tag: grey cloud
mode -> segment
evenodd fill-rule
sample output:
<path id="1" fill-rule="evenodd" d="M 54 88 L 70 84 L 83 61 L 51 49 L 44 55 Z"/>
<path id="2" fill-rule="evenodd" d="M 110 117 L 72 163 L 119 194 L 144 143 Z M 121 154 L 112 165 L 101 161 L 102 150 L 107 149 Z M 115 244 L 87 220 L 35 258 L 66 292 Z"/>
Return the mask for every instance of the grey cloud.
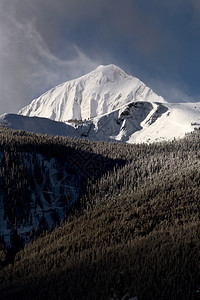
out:
<path id="1" fill-rule="evenodd" d="M 91 21 L 98 22 L 104 32 L 109 32 L 111 39 L 112 37 L 112 33 L 120 38 L 122 37 L 126 37 L 132 40 L 133 48 L 138 47 L 142 51 L 146 52 L 155 51 L 159 44 L 164 42 L 163 36 L 158 30 L 155 17 L 143 12 L 138 8 L 136 0 L 128 0 L 124 1 L 120 0 L 103 0 L 99 1 L 89 0 L 56 0 L 58 1 L 50 0 L 14 0 L 15 6 L 15 13 L 18 19 L 23 20 L 31 17 L 34 21 L 37 29 L 44 38 L 48 45 L 49 45 L 53 48 L 54 45 L 59 43 L 60 38 L 62 38 L 62 26 L 66 26 L 66 31 L 71 29 L 84 21 Z"/>
<path id="2" fill-rule="evenodd" d="M 192 8 L 194 16 L 195 15 L 200 13 L 200 1 L 198 0 L 174 0 L 162 1 L 162 2 L 159 0 L 151 0 L 157 5 L 163 7 L 167 9 L 178 10 L 176 11 L 180 13 L 181 11 L 184 7 L 188 9 Z"/>
<path id="3" fill-rule="evenodd" d="M 146 14 L 140 10 L 138 8 L 134 1 L 124 1 L 122 6 L 122 1 L 116 1 L 114 8 L 109 7 L 109 16 L 108 21 L 115 31 L 122 36 L 130 39 L 133 49 L 138 49 L 144 52 L 149 53 L 156 50 L 158 46 L 158 44 L 162 43 L 162 36 L 156 26 L 153 16 Z"/>
<path id="4" fill-rule="evenodd" d="M 191 0 L 192 3 L 194 7 L 194 9 L 198 10 L 200 13 L 200 4 L 199 0 Z"/>
<path id="5" fill-rule="evenodd" d="M 187 85 L 186 87 L 183 83 L 179 82 L 162 81 L 157 78 L 158 79 L 152 78 L 148 78 L 147 81 L 157 94 L 161 95 L 166 100 L 169 102 L 175 103 L 188 102 L 197 102 L 199 101 L 199 97 L 200 95 L 192 96 L 188 93 L 187 92 Z"/>
<path id="6" fill-rule="evenodd" d="M 32 19 L 29 22 L 26 17 L 19 20 L 15 9 L 3 5 L 1 1 L 0 10 L 0 113 L 11 111 L 16 112 L 23 106 L 29 103 L 32 99 L 34 97 L 38 96 L 49 88 L 64 81 L 77 77 L 95 68 L 98 64 L 86 56 L 82 51 L 72 44 L 68 45 L 68 51 L 73 54 L 67 59 L 62 60 L 52 54 L 43 38 L 37 30 L 35 24 Z"/>

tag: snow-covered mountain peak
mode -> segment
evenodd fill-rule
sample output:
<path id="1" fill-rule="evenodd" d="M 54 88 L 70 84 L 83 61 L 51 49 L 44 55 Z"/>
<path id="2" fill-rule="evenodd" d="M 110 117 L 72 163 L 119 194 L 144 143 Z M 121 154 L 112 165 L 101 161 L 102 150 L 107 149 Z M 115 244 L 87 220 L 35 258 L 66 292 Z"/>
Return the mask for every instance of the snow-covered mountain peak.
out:
<path id="1" fill-rule="evenodd" d="M 122 84 L 124 79 L 129 79 L 129 80 L 133 79 L 133 77 L 127 74 L 121 69 L 113 64 L 109 64 L 111 65 L 102 65 L 98 66 L 95 70 L 83 76 L 76 80 L 84 81 L 86 83 L 94 84 L 96 83 L 98 85 L 105 85 L 105 84 L 109 85 L 109 88 L 112 88 L 112 84 L 114 84 L 118 83 Z M 135 80 L 138 80 L 136 77 Z"/>
<path id="2" fill-rule="evenodd" d="M 95 70 L 81 77 L 64 83 L 48 91 L 37 99 L 33 100 L 31 104 L 19 111 L 19 114 L 27 116 L 32 116 L 45 117 L 53 120 L 65 122 L 71 120 L 86 120 L 109 113 L 126 105 L 132 102 L 137 101 L 166 102 L 163 98 L 157 95 L 140 80 L 127 74 L 122 69 L 112 64 L 105 66 L 100 66 Z"/>
<path id="3" fill-rule="evenodd" d="M 124 78 L 131 78 L 133 77 L 125 73 L 122 69 L 117 66 L 113 64 L 109 64 L 111 65 L 102 65 L 98 66 L 96 70 L 93 72 L 97 71 L 103 75 L 103 76 L 114 77 L 117 81 L 117 77 L 118 75 L 120 79 L 120 76 Z"/>

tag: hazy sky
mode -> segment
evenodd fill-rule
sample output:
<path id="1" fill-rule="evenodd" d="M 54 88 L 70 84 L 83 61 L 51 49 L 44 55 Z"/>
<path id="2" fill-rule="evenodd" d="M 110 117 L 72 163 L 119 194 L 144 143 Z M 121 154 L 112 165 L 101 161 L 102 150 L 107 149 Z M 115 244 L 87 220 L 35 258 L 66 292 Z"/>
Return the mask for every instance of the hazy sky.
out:
<path id="1" fill-rule="evenodd" d="M 6 112 L 16 112 L 51 87 L 84 74 L 94 69 L 100 64 L 116 64 L 127 72 L 141 79 L 156 92 L 171 101 L 200 101 L 200 77 L 199 73 L 200 59 L 200 0 L 194 0 L 103 0 L 99 1 L 93 0 L 0 0 L 0 114 Z"/>

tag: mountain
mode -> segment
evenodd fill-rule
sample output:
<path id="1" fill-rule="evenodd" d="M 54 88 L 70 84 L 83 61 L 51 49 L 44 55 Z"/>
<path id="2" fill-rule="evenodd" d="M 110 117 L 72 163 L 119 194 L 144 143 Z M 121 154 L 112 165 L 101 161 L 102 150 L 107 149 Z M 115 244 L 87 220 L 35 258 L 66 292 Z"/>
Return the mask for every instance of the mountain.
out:
<path id="1" fill-rule="evenodd" d="M 199 176 L 200 171 L 199 148 L 200 130 L 196 130 L 179 140 L 162 143 L 146 143 L 182 137 L 188 132 L 200 127 L 200 103 L 167 103 L 137 79 L 129 76 L 115 66 L 102 67 L 79 79 L 61 85 L 32 103 L 27 110 L 29 115 L 5 114 L 0 117 L 0 294 L 2 299 L 94 299 L 123 298 L 136 295 L 141 299 L 196 299 L 199 285 L 200 272 L 198 263 L 199 251 Z M 47 113 L 48 117 L 41 117 L 40 112 Z M 76 97 L 68 97 L 75 91 Z M 118 143 L 108 143 L 103 141 L 114 141 Z M 87 90 L 88 99 L 84 97 Z"/>
<path id="2" fill-rule="evenodd" d="M 157 95 L 140 80 L 127 74 L 117 66 L 113 65 L 106 66 L 100 66 L 95 70 L 77 79 L 66 82 L 48 91 L 38 98 L 32 101 L 31 104 L 23 108 L 18 113 L 25 116 L 30 116 L 45 117 L 57 121 L 65 122 L 71 120 L 86 120 L 109 113 L 126 105 L 134 101 L 166 102 L 163 98 Z"/>
<path id="3" fill-rule="evenodd" d="M 88 139 L 96 141 L 115 141 L 127 143 L 156 142 L 156 141 L 171 140 L 174 138 L 182 138 L 187 133 L 192 131 L 196 128 L 200 128 L 200 103 L 162 103 L 154 102 L 138 101 L 136 102 L 132 102 L 112 112 L 94 118 L 84 122 L 75 122 L 67 123 L 54 121 L 47 118 L 31 117 L 13 114 L 5 114 L 0 117 L 0 126 L 5 126 L 9 128 L 23 130 L 43 134 L 47 134 L 80 138 Z"/>
<path id="4" fill-rule="evenodd" d="M 171 140 L 174 138 L 184 137 L 185 133 L 191 132 L 195 127 L 200 128 L 200 103 L 168 103 L 161 97 L 157 95 L 140 80 L 127 74 L 117 66 L 113 65 L 100 66 L 95 70 L 77 79 L 66 82 L 48 91 L 29 105 L 20 110 L 18 115 L 14 114 L 5 114 L 0 117 L 0 126 L 5 126 L 10 128 L 23 130 L 37 133 L 82 138 L 97 141 L 115 141 L 127 143 L 155 142 L 156 141 Z"/>

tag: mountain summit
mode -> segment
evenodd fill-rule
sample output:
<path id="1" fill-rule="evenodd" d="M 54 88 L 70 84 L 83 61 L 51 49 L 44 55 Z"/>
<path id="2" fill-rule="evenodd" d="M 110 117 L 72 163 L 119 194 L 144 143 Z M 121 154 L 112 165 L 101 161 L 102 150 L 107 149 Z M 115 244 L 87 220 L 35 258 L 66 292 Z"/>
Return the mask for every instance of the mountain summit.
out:
<path id="1" fill-rule="evenodd" d="M 45 117 L 57 121 L 65 122 L 71 120 L 86 120 L 112 112 L 132 102 L 138 101 L 157 102 L 166 102 L 162 97 L 157 95 L 140 80 L 125 73 L 123 70 L 113 64 L 105 66 L 100 66 L 93 71 L 81 77 L 61 84 L 50 90 L 31 102 L 32 103 L 19 111 L 19 115 L 30 116 Z"/>
<path id="2" fill-rule="evenodd" d="M 92 140 L 115 141 L 126 143 L 154 142 L 183 137 L 185 133 L 190 132 L 195 129 L 200 128 L 200 103 L 168 103 L 161 97 L 157 95 L 140 80 L 127 74 L 121 69 L 113 64 L 106 66 L 100 66 L 95 70 L 79 78 L 63 83 L 48 91 L 37 99 L 33 100 L 31 104 L 20 110 L 18 115 L 12 114 L 7 114 L 0 116 L 0 127 L 3 126 L 38 133 L 69 136 L 72 137 L 84 138 Z"/>

